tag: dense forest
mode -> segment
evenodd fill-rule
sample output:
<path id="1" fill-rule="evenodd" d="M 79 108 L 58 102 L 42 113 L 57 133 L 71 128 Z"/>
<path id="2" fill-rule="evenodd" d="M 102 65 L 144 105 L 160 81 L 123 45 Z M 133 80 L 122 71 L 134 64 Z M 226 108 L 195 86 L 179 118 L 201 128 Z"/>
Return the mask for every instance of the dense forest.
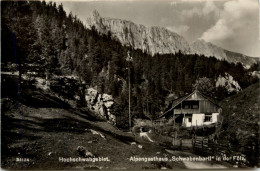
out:
<path id="1" fill-rule="evenodd" d="M 1 45 L 2 53 L 1 58 L 3 66 L 12 63 L 16 63 L 20 74 L 26 74 L 28 70 L 41 72 L 44 78 L 51 79 L 57 76 L 68 76 L 72 75 L 77 76 L 79 82 L 90 87 L 95 87 L 101 93 L 111 94 L 117 103 L 114 107 L 114 112 L 118 115 L 127 115 L 128 93 L 128 67 L 130 70 L 132 111 L 140 117 L 148 116 L 154 118 L 162 111 L 166 108 L 166 99 L 171 93 L 180 96 L 191 92 L 197 80 L 204 77 L 208 78 L 210 84 L 214 87 L 211 91 L 212 96 L 220 100 L 230 95 L 225 88 L 221 87 L 216 88 L 214 82 L 218 76 L 228 73 L 236 80 L 243 89 L 258 81 L 258 78 L 249 73 L 256 69 L 259 70 L 259 64 L 254 65 L 249 69 L 245 69 L 241 63 L 236 64 L 218 60 L 213 57 L 208 58 L 201 55 L 188 55 L 181 52 L 174 54 L 156 54 L 152 56 L 144 52 L 122 45 L 109 34 L 105 35 L 98 33 L 94 27 L 88 29 L 76 16 L 71 13 L 67 14 L 64 10 L 62 4 L 57 6 L 56 3 L 41 1 L 1 1 L 1 18 L 2 22 L 1 29 L 2 41 Z M 126 61 L 128 50 L 134 61 L 130 62 Z M 29 64 L 34 64 L 37 68 L 28 68 Z M 74 87 L 76 92 L 80 88 Z M 84 90 L 79 92 L 84 94 Z"/>

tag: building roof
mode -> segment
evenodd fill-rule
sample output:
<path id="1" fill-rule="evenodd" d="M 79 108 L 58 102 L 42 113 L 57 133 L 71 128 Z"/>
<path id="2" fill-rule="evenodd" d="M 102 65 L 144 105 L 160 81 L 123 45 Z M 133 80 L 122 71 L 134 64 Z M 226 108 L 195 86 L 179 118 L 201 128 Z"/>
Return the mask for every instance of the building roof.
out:
<path id="1" fill-rule="evenodd" d="M 192 96 L 193 94 L 198 93 L 206 99 L 208 100 L 215 105 L 221 108 L 216 102 L 213 98 L 210 97 L 205 95 L 197 90 L 193 91 L 192 93 L 179 98 L 173 101 L 172 106 L 172 107 L 161 115 L 158 117 L 160 118 L 164 116 L 170 111 L 172 110 L 178 105 L 185 100 Z"/>

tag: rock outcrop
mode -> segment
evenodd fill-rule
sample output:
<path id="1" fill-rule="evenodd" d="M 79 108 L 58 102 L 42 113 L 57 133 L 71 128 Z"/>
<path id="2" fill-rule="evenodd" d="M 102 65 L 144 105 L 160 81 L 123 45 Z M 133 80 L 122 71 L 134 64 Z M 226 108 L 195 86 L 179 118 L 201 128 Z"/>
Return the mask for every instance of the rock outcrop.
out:
<path id="1" fill-rule="evenodd" d="M 217 46 L 213 44 L 202 40 L 198 40 L 192 43 L 188 43 L 185 38 L 173 32 L 166 29 L 167 28 L 152 26 L 154 27 L 144 27 L 146 26 L 136 24 L 130 21 L 119 19 L 105 18 L 101 17 L 99 13 L 95 9 L 87 19 L 87 25 L 90 29 L 93 25 L 96 29 L 96 30 L 103 34 L 108 34 L 110 33 L 112 37 L 120 41 L 124 45 L 131 46 L 136 49 L 140 49 L 144 52 L 146 52 L 152 55 L 159 53 L 160 54 L 164 54 L 175 53 L 180 51 L 185 54 L 194 54 L 196 53 L 208 57 L 213 56 L 220 60 L 224 60 L 235 63 L 240 62 L 246 67 L 248 67 L 254 63 L 256 63 L 257 59 L 242 54 L 229 51 Z"/>
<path id="2" fill-rule="evenodd" d="M 252 76 L 255 76 L 260 79 L 260 71 L 254 71 L 250 73 Z"/>
<path id="3" fill-rule="evenodd" d="M 224 77 L 220 75 L 217 79 L 216 82 L 216 87 L 225 87 L 229 93 L 234 92 L 238 92 L 242 90 L 240 86 L 237 81 L 235 81 L 231 75 L 227 73 L 226 72 Z"/>
<path id="4" fill-rule="evenodd" d="M 111 113 L 110 111 L 114 103 L 114 101 L 112 95 L 98 93 L 98 91 L 93 88 L 89 88 L 86 90 L 85 99 L 86 101 L 89 109 L 95 113 L 99 116 L 104 119 L 106 119 L 115 125 L 116 123 L 116 116 Z"/>

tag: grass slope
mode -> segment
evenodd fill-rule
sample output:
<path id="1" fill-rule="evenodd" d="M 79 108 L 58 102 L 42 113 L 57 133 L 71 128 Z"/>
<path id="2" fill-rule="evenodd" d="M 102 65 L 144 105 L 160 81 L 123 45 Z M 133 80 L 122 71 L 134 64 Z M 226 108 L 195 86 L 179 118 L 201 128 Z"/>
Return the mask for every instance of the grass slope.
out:
<path id="1" fill-rule="evenodd" d="M 260 114 L 260 84 L 258 83 L 252 85 L 235 95 L 225 99 L 219 103 L 223 109 L 222 114 L 223 112 L 224 119 L 220 134 L 221 141 L 222 140 L 233 145 L 241 146 L 245 146 L 250 148 L 254 148 L 255 153 L 248 154 L 249 160 L 251 160 L 253 165 L 257 164 L 257 162 L 259 166 L 259 128 L 260 122 L 259 118 Z"/>
<path id="2" fill-rule="evenodd" d="M 165 149 L 157 144 L 141 140 L 136 140 L 132 133 L 123 132 L 104 121 L 98 120 L 89 115 L 70 108 L 47 92 L 43 92 L 32 87 L 22 87 L 21 97 L 20 98 L 21 103 L 19 106 L 17 94 L 15 93 L 16 85 L 15 86 L 16 79 L 11 79 L 6 77 L 2 77 L 2 87 L 3 95 L 1 99 L 2 113 L 1 137 L 2 141 L 2 159 L 1 167 L 7 169 L 157 169 L 162 167 L 171 168 L 186 168 L 182 162 L 172 162 L 168 163 L 162 162 L 133 162 L 129 160 L 131 156 L 144 157 L 163 157 L 167 156 L 171 157 Z M 77 146 L 83 146 L 97 157 L 108 157 L 111 162 L 85 162 L 67 163 L 59 162 L 59 157 L 81 157 L 77 151 Z M 16 158 L 29 158 L 31 162 L 16 162 Z M 105 139 L 100 136 L 91 132 L 91 129 L 97 131 L 106 137 Z M 131 145 L 131 142 L 136 142 L 136 145 Z M 142 148 L 138 148 L 138 145 L 142 145 Z"/>

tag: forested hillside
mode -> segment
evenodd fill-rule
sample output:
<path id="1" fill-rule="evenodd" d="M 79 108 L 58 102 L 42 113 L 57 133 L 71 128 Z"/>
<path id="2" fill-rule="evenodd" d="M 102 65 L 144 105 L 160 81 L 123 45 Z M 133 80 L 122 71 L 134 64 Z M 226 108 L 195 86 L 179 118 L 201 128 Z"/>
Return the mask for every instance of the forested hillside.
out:
<path id="1" fill-rule="evenodd" d="M 1 45 L 2 52 L 1 57 L 3 69 L 12 63 L 16 63 L 19 71 L 20 75 L 28 73 L 28 71 L 41 73 L 42 77 L 52 81 L 57 76 L 76 76 L 78 83 L 70 93 L 79 93 L 80 98 L 84 98 L 84 89 L 87 87 L 94 87 L 101 93 L 111 94 L 115 100 L 113 112 L 117 115 L 127 115 L 128 93 L 128 63 L 126 60 L 128 50 L 133 58 L 133 60 L 130 64 L 130 68 L 132 112 L 139 117 L 143 117 L 143 114 L 153 118 L 157 117 L 160 112 L 165 110 L 166 106 L 166 97 L 172 94 L 179 96 L 183 95 L 192 91 L 193 84 L 200 78 L 206 77 L 213 88 L 211 92 L 213 96 L 221 100 L 231 94 L 223 87 L 215 87 L 215 81 L 221 75 L 230 74 L 238 83 L 243 90 L 250 85 L 259 81 L 259 79 L 251 74 L 253 69 L 260 69 L 257 64 L 247 71 L 240 62 L 236 64 L 224 61 L 220 61 L 213 57 L 208 58 L 200 55 L 185 55 L 180 51 L 179 53 L 163 55 L 155 54 L 153 57 L 148 54 L 144 53 L 140 50 L 136 50 L 130 47 L 122 46 L 118 41 L 111 39 L 111 34 L 105 35 L 98 33 L 94 27 L 87 29 L 82 22 L 72 13 L 66 14 L 62 5 L 57 6 L 55 3 L 42 1 L 1 1 L 1 16 L 2 22 L 1 29 L 2 41 Z M 83 89 L 78 90 L 83 85 Z"/>

